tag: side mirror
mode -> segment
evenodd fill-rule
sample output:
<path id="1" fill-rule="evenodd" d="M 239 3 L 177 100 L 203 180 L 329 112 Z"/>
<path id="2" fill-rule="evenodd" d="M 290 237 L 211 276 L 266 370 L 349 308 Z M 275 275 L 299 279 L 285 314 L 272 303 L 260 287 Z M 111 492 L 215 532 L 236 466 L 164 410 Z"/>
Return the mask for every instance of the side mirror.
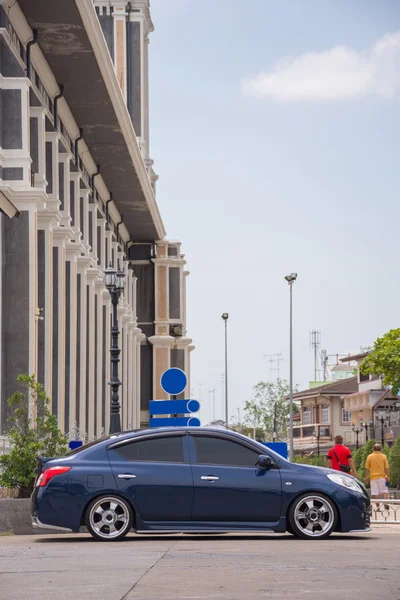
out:
<path id="1" fill-rule="evenodd" d="M 276 463 L 269 456 L 265 455 L 260 455 L 259 457 L 258 466 L 261 468 L 270 469 L 275 467 Z"/>

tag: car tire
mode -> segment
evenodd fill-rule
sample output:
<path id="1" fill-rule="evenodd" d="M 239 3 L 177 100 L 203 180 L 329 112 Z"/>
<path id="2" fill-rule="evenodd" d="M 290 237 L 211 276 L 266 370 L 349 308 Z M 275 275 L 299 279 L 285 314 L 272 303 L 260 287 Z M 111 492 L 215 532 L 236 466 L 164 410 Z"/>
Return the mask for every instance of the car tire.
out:
<path id="1" fill-rule="evenodd" d="M 287 518 L 286 523 L 286 532 L 292 535 L 296 535 L 295 534 Z"/>
<path id="2" fill-rule="evenodd" d="M 291 533 L 290 528 L 295 536 L 304 539 L 325 539 L 335 530 L 338 519 L 338 514 L 335 504 L 326 495 L 314 492 L 303 494 L 294 500 L 289 509 L 287 530 Z"/>
<path id="3" fill-rule="evenodd" d="M 132 509 L 129 503 L 120 497 L 109 494 L 94 499 L 88 506 L 85 513 L 85 523 L 88 530 L 92 537 L 100 541 L 118 541 L 124 538 L 132 528 L 134 518 Z"/>

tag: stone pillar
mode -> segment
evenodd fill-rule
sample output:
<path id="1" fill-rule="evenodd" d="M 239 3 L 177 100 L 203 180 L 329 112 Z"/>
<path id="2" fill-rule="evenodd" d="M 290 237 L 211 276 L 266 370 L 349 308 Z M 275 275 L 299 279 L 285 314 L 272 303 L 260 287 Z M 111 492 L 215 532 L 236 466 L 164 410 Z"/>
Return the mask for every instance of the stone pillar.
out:
<path id="1" fill-rule="evenodd" d="M 2 302 L 2 347 L 8 349 L 3 354 L 2 370 L 3 376 L 1 383 L 2 391 L 1 396 L 3 400 L 10 397 L 17 388 L 17 376 L 22 373 L 29 374 L 37 374 L 37 339 L 39 319 L 37 292 L 37 210 L 44 206 L 45 198 L 40 191 L 30 187 L 29 190 L 16 191 L 13 195 L 12 201 L 21 214 L 18 219 L 2 219 L 1 241 L 7 253 L 3 252 L 1 274 L 3 295 L 7 300 Z M 0 426 L 3 430 L 10 412 L 8 405 L 3 401 L 0 410 Z"/>
<path id="2" fill-rule="evenodd" d="M 95 390 L 97 382 L 96 375 L 96 359 L 97 347 L 95 343 L 96 334 L 95 330 L 96 326 L 96 310 L 95 287 L 95 282 L 101 277 L 101 272 L 96 268 L 89 268 L 86 272 L 87 287 L 86 312 L 86 333 L 87 337 L 86 342 L 86 431 L 90 440 L 94 439 L 96 422 L 95 411 Z"/>
<path id="3" fill-rule="evenodd" d="M 126 19 L 127 15 L 126 10 L 126 0 L 112 0 L 114 24 L 113 28 L 114 32 L 114 62 L 116 74 L 125 102 L 127 99 L 127 70 L 126 65 L 127 61 L 126 26 Z"/>
<path id="4" fill-rule="evenodd" d="M 79 242 L 82 238 L 80 218 L 80 212 L 81 214 L 80 206 L 81 202 L 80 197 L 81 196 L 80 185 L 81 177 L 79 173 L 74 171 L 70 173 L 70 207 L 71 223 L 71 227 L 74 233 L 75 241 Z"/>
<path id="5" fill-rule="evenodd" d="M 111 301 L 109 292 L 106 289 L 103 293 L 103 320 L 104 342 L 105 352 L 103 360 L 103 374 L 104 396 L 104 405 L 103 403 L 104 410 L 103 414 L 105 431 L 108 435 L 110 423 L 110 396 L 111 392 L 109 384 L 111 377 L 111 359 L 110 355 L 111 341 L 111 318 L 112 312 Z"/>
<path id="6" fill-rule="evenodd" d="M 67 432 L 69 428 L 69 414 L 66 415 L 65 404 L 66 381 L 70 376 L 70 352 L 66 353 L 67 345 L 66 341 L 70 334 L 71 292 L 71 273 L 70 264 L 67 260 L 66 246 L 71 240 L 71 231 L 62 227 L 54 227 L 52 235 L 53 239 L 52 256 L 52 281 L 53 285 L 52 304 L 53 313 L 52 332 L 52 354 L 51 358 L 52 374 L 52 388 L 51 392 L 52 412 L 57 415 L 59 429 Z M 66 317 L 67 313 L 69 317 L 68 323 Z"/>
<path id="7" fill-rule="evenodd" d="M 83 247 L 73 242 L 67 242 L 65 254 L 66 261 L 65 266 L 66 286 L 65 291 L 66 295 L 65 302 L 65 378 L 64 401 L 64 427 L 65 432 L 72 431 L 79 420 L 80 382 L 81 360 L 78 365 L 77 355 L 81 353 L 80 336 L 78 349 L 78 334 L 81 330 L 81 294 L 77 284 L 81 285 L 81 273 L 78 277 L 77 259 L 81 254 Z M 79 322 L 79 332 L 77 328 Z"/>
<path id="8" fill-rule="evenodd" d="M 70 155 L 63 153 L 59 155 L 59 188 L 60 208 L 62 215 L 61 224 L 66 227 L 70 227 L 71 223 L 70 204 L 70 196 L 71 188 L 70 184 L 71 180 L 70 173 Z"/>
<path id="9" fill-rule="evenodd" d="M 47 186 L 46 173 L 46 135 L 45 126 L 46 112 L 43 107 L 30 107 L 30 143 L 32 163 L 32 170 L 34 174 L 34 187 L 45 191 Z"/>
<path id="10" fill-rule="evenodd" d="M 93 266 L 92 259 L 86 256 L 77 256 L 77 339 L 76 366 L 77 388 L 77 406 L 76 410 L 79 429 L 82 435 L 87 432 L 89 404 L 88 357 L 89 348 L 88 345 L 88 330 L 89 324 L 87 320 L 88 295 L 88 284 L 87 273 L 89 268 Z"/>
<path id="11" fill-rule="evenodd" d="M 105 346 L 106 333 L 103 324 L 103 296 L 104 292 L 109 295 L 108 291 L 104 287 L 103 280 L 99 277 L 94 281 L 95 291 L 95 338 L 94 342 L 95 356 L 95 388 L 94 392 L 95 406 L 95 433 L 97 437 L 100 437 L 105 424 L 103 413 L 105 402 L 104 368 L 105 362 L 105 356 L 108 357 L 108 350 Z"/>

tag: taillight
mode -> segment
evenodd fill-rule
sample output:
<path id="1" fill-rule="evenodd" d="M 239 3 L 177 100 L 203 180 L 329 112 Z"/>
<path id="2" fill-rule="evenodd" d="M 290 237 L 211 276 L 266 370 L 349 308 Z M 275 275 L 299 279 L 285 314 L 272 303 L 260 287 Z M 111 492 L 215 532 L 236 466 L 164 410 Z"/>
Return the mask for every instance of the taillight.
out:
<path id="1" fill-rule="evenodd" d="M 56 476 L 68 472 L 73 467 L 69 466 L 54 466 L 56 467 L 51 467 L 43 471 L 38 478 L 36 483 L 36 487 L 42 487 L 46 486 L 51 479 Z"/>

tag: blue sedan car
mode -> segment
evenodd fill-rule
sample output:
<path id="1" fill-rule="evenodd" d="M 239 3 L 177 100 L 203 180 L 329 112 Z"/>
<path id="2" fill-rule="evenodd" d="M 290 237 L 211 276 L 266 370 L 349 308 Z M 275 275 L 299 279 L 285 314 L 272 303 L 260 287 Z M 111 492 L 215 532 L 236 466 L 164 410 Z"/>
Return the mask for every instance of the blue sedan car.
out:
<path id="1" fill-rule="evenodd" d="M 104 438 L 81 448 L 62 458 L 42 459 L 32 498 L 32 521 L 34 526 L 76 532 L 84 525 L 95 539 L 105 541 L 121 540 L 132 528 L 138 533 L 165 532 L 288 532 L 304 539 L 322 539 L 334 532 L 368 531 L 370 523 L 370 500 L 364 487 L 352 477 L 337 471 L 291 463 L 259 443 L 232 431 L 197 427 L 175 428 L 166 428 L 125 432 Z"/>

